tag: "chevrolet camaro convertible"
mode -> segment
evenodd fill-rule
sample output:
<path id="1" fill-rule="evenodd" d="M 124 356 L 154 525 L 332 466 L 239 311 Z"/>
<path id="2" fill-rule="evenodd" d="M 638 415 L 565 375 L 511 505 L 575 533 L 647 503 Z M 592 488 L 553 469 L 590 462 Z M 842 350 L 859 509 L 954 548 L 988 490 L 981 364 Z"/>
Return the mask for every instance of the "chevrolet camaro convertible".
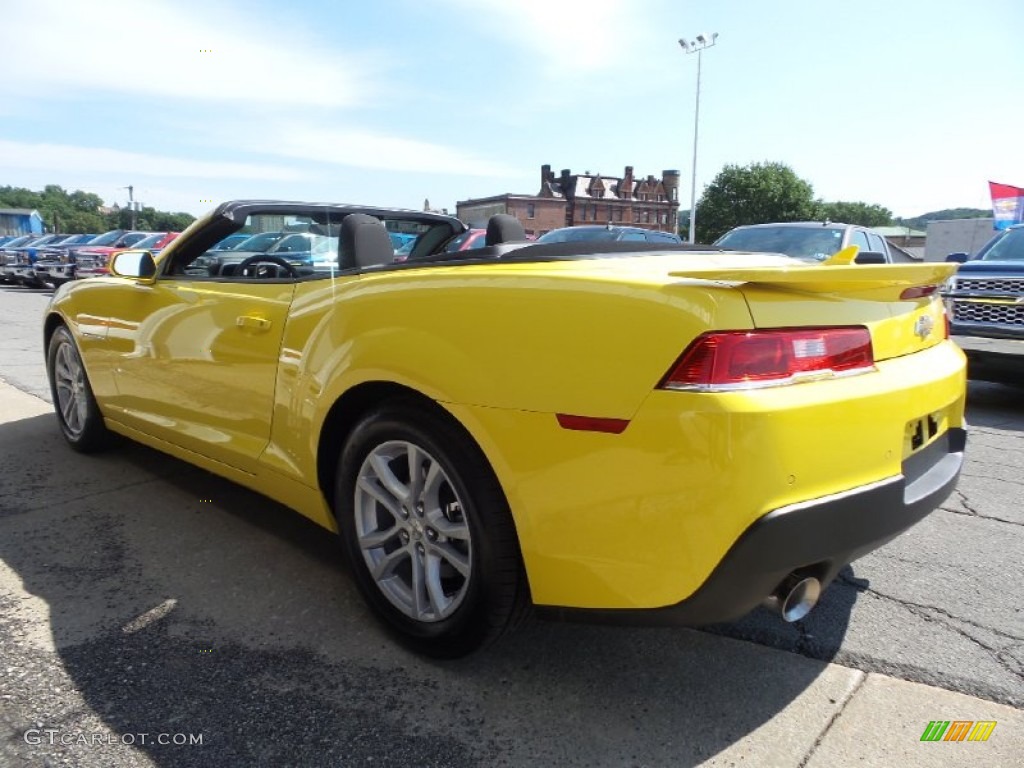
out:
<path id="1" fill-rule="evenodd" d="M 510 216 L 492 218 L 484 247 L 446 252 L 466 226 L 447 216 L 339 205 L 240 201 L 221 204 L 156 256 L 140 250 L 118 253 L 105 276 L 63 285 L 44 316 L 47 364 L 60 430 L 73 449 L 95 451 L 116 432 L 264 493 L 338 533 L 360 592 L 381 621 L 409 646 L 434 657 L 463 655 L 504 633 L 532 608 L 540 615 L 698 624 L 733 620 L 766 603 L 791 622 L 805 615 L 841 568 L 920 521 L 950 493 L 960 472 L 964 446 L 965 360 L 949 337 L 937 288 L 955 269 L 950 264 L 854 265 L 852 252 L 813 266 L 779 255 L 715 251 L 702 247 L 625 242 L 530 244 Z M 255 253 L 224 273 L 203 255 L 230 234 L 299 231 L 313 240 L 314 259 Z M 398 261 L 392 233 L 411 244 Z"/>

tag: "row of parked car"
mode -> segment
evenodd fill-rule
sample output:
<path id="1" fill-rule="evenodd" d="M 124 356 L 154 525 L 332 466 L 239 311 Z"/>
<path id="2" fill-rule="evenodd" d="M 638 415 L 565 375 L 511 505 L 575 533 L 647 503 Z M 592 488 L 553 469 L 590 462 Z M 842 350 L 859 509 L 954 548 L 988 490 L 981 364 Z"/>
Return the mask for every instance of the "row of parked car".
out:
<path id="1" fill-rule="evenodd" d="M 152 232 L 117 229 L 101 234 L 0 236 L 0 283 L 17 284 L 33 287 L 57 286 L 71 280 L 107 274 L 109 262 L 115 252 L 129 248 L 142 249 L 157 254 L 178 236 L 180 232 Z M 250 240 L 255 241 L 254 249 L 266 250 L 284 238 L 287 233 L 276 232 L 257 235 L 234 234 L 218 244 L 217 250 L 225 250 Z"/>
<path id="2" fill-rule="evenodd" d="M 0 238 L 0 281 L 34 287 L 43 287 L 48 284 L 57 285 L 74 279 L 107 273 L 107 264 L 113 252 L 132 247 L 138 247 L 159 251 L 177 236 L 178 232 L 151 232 L 129 231 L 119 229 L 100 234 L 53 234 Z"/>

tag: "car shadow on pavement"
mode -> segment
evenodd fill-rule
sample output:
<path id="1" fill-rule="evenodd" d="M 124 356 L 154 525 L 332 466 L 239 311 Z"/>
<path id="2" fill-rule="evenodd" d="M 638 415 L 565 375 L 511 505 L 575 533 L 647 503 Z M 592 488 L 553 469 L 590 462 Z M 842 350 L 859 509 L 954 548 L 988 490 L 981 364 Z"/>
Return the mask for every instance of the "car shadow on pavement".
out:
<path id="1" fill-rule="evenodd" d="M 995 428 L 1024 432 L 1024 387 L 1008 384 L 971 380 L 968 384 L 966 416 L 970 433 L 970 427 Z"/>
<path id="2" fill-rule="evenodd" d="M 337 765 L 695 765 L 725 751 L 757 730 L 807 741 L 807 751 L 848 693 L 851 673 L 825 665 L 845 633 L 856 588 L 831 589 L 809 619 L 785 630 L 796 634 L 797 649 L 820 662 L 682 628 L 622 628 L 534 622 L 493 647 L 462 661 L 439 663 L 409 655 L 383 634 L 356 596 L 333 535 L 273 502 L 160 453 L 126 442 L 99 458 L 74 454 L 60 440 L 52 415 L 0 423 L 0 650 L 0 764 L 7 753 L 30 764 L 69 762 L 80 766 Z"/>

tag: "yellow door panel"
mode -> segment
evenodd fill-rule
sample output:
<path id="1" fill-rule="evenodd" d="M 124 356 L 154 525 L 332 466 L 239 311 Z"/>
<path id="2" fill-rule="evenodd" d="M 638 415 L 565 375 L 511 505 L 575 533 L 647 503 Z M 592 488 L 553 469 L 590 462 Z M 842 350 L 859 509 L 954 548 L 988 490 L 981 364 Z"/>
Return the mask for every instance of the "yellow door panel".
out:
<path id="1" fill-rule="evenodd" d="M 294 284 L 272 282 L 219 282 L 169 278 L 119 294 L 121 300 L 111 309 L 107 332 L 107 349 L 112 351 L 116 392 L 104 402 L 110 417 L 205 456 L 246 471 L 255 471 L 256 461 L 269 440 L 278 354 Z"/>

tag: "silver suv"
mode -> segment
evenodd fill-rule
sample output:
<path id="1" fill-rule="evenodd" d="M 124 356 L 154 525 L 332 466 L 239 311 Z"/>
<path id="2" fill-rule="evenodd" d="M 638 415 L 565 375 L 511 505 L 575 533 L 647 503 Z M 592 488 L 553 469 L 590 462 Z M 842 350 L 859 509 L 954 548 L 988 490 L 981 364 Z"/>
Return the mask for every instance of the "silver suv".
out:
<path id="1" fill-rule="evenodd" d="M 732 250 L 777 253 L 812 262 L 823 261 L 849 245 L 857 245 L 860 249 L 856 258 L 856 263 L 891 263 L 905 260 L 895 253 L 883 236 L 866 227 L 830 222 L 786 222 L 749 225 L 735 227 L 715 241 L 715 246 Z"/>

